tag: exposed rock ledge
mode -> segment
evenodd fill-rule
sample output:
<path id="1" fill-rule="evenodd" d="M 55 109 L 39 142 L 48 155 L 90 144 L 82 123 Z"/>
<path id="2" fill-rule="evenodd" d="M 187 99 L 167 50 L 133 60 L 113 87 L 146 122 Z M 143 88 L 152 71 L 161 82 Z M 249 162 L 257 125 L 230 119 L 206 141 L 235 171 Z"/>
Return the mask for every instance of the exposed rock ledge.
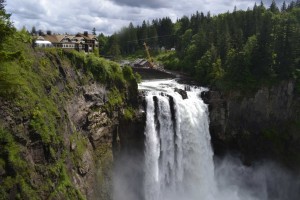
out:
<path id="1" fill-rule="evenodd" d="M 75 129 L 78 130 L 88 138 L 88 147 L 82 155 L 80 164 L 74 172 L 73 180 L 76 185 L 88 199 L 112 199 L 112 192 L 113 177 L 120 176 L 125 176 L 129 174 L 129 170 L 135 170 L 136 165 L 141 167 L 143 159 L 145 114 L 142 109 L 144 102 L 139 103 L 141 106 L 140 112 L 135 114 L 134 119 L 125 119 L 122 114 L 122 109 L 107 113 L 102 107 L 106 101 L 108 91 L 101 85 L 94 83 L 94 84 L 83 86 L 78 89 L 78 93 L 69 103 L 67 107 L 67 112 Z M 124 162 L 128 163 L 132 163 L 132 167 L 123 168 L 120 170 L 114 170 L 115 167 L 122 167 Z M 141 173 L 136 175 L 135 179 L 141 179 Z M 142 181 L 135 188 L 139 188 Z M 143 101 L 142 96 L 138 101 Z M 113 174 L 120 171 L 119 175 Z M 71 145 L 71 149 L 76 147 Z M 132 162 L 128 161 L 132 158 Z"/>
<path id="2" fill-rule="evenodd" d="M 106 102 L 108 92 L 103 85 L 94 83 L 87 85 L 78 87 L 76 93 L 71 100 L 66 106 L 66 110 L 72 127 L 72 132 L 78 132 L 86 138 L 85 141 L 87 147 L 78 159 L 78 164 L 72 169 L 73 173 L 73 182 L 77 188 L 81 190 L 82 194 L 86 196 L 87 199 L 94 199 L 97 194 L 105 196 L 109 199 L 109 192 L 110 188 L 107 186 L 101 185 L 103 189 L 98 189 L 102 192 L 97 191 L 96 189 L 98 182 L 98 177 L 102 176 L 102 179 L 108 179 L 100 183 L 109 182 L 111 171 L 102 166 L 111 167 L 112 165 L 112 141 L 113 135 L 112 133 L 117 123 L 117 116 L 109 118 L 105 112 L 101 110 L 101 106 Z M 75 151 L 77 147 L 76 143 L 70 140 L 70 147 L 71 151 Z M 101 155 L 107 164 L 99 163 L 96 159 L 102 160 Z M 103 173 L 108 173 L 104 177 Z"/>
<path id="3" fill-rule="evenodd" d="M 212 137 L 212 142 L 216 155 L 221 155 L 227 151 L 236 150 L 240 152 L 245 162 L 250 164 L 252 160 L 269 158 L 272 159 L 277 159 L 291 167 L 299 165 L 300 157 L 295 152 L 300 152 L 300 136 L 299 132 L 300 106 L 300 98 L 295 89 L 295 83 L 292 81 L 284 81 L 279 84 L 270 88 L 266 87 L 261 87 L 254 95 L 246 97 L 239 93 L 224 94 L 218 91 L 210 91 L 202 93 L 202 97 L 209 106 L 210 114 L 210 130 Z"/>

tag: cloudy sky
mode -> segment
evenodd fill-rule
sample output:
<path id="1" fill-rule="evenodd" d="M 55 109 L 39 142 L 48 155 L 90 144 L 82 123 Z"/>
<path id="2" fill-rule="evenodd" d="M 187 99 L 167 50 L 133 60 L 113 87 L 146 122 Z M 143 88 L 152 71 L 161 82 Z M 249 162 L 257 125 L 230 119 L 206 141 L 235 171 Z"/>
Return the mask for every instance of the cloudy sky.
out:
<path id="1" fill-rule="evenodd" d="M 209 10 L 213 15 L 222 12 L 232 11 L 235 5 L 240 9 L 252 8 L 255 1 L 260 3 L 260 0 L 83 0 L 6 0 L 6 8 L 7 12 L 12 14 L 11 18 L 17 28 L 22 28 L 24 25 L 29 31 L 34 25 L 37 29 L 48 30 L 58 33 L 74 33 L 86 31 L 91 31 L 95 27 L 98 35 L 101 32 L 107 35 L 119 30 L 123 26 L 127 26 L 131 21 L 135 25 L 140 24 L 144 20 L 150 20 L 157 18 L 168 16 L 174 21 L 184 15 L 189 16 L 197 11 L 207 13 Z M 263 0 L 266 6 L 270 5 L 271 0 Z M 281 6 L 283 0 L 275 0 Z"/>

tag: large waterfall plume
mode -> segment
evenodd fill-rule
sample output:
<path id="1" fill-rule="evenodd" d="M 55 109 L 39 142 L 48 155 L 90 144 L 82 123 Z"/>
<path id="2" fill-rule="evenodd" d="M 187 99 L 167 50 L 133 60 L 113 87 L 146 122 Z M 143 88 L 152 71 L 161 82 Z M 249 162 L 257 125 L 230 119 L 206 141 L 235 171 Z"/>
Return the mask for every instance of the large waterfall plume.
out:
<path id="1" fill-rule="evenodd" d="M 145 82 L 140 85 L 140 89 L 148 89 L 146 96 L 146 111 L 147 113 L 145 134 L 146 138 L 145 147 L 145 199 L 147 200 L 196 199 L 213 199 L 212 195 L 215 193 L 214 176 L 213 153 L 210 142 L 209 126 L 208 109 L 206 104 L 201 100 L 200 95 L 202 88 L 186 87 L 173 81 L 169 80 L 167 81 L 157 81 Z M 155 87 L 155 91 L 150 89 Z"/>

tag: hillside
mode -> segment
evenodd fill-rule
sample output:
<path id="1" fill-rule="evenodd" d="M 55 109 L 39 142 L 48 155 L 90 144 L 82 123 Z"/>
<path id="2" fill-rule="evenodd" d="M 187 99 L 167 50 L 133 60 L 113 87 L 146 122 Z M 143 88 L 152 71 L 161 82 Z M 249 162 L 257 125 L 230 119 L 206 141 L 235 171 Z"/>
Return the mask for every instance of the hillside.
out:
<path id="1" fill-rule="evenodd" d="M 119 118 L 132 119 L 137 99 L 137 81 L 130 68 L 126 67 L 122 69 L 115 63 L 97 57 L 91 54 L 87 56 L 83 53 L 64 51 L 60 49 L 32 49 L 31 44 L 31 38 L 25 30 L 19 31 L 11 29 L 11 33 L 2 44 L 0 66 L 0 142 L 1 146 L 0 153 L 0 177 L 1 183 L 0 194 L 2 199 L 85 199 L 95 195 L 94 187 L 101 184 L 100 194 L 105 200 L 111 195 L 110 191 L 112 163 L 113 158 L 112 149 L 113 134 L 117 137 L 117 126 Z"/>

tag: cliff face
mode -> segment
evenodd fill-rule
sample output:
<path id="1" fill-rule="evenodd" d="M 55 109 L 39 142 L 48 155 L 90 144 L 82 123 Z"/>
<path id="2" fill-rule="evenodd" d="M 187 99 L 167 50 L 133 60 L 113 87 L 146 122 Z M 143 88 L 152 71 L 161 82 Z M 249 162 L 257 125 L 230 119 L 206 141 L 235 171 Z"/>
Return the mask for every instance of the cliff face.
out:
<path id="1" fill-rule="evenodd" d="M 139 100 L 139 107 L 133 119 L 127 119 L 123 118 L 119 121 L 118 130 L 114 138 L 114 156 L 115 160 L 114 165 L 114 172 L 113 176 L 114 180 L 114 194 L 115 199 L 144 199 L 143 191 L 144 169 L 144 142 L 145 140 L 144 131 L 146 120 L 146 114 L 143 106 L 144 102 L 144 98 L 141 94 Z"/>
<path id="2" fill-rule="evenodd" d="M 284 81 L 270 88 L 266 87 L 260 88 L 256 93 L 250 96 L 246 96 L 239 93 L 223 94 L 218 91 L 212 91 L 202 94 L 205 102 L 209 104 L 210 112 L 210 129 L 212 136 L 212 140 L 216 155 L 220 155 L 229 150 L 235 150 L 240 151 L 245 162 L 250 164 L 252 160 L 263 159 L 267 158 L 276 159 L 292 167 L 300 164 L 300 157 L 295 153 L 300 151 L 300 103 L 300 98 L 296 91 L 294 81 Z"/>
<path id="3" fill-rule="evenodd" d="M 27 58 L 35 61 L 23 64 L 23 60 L 13 63 L 20 71 L 19 77 L 22 82 L 12 98 L 0 95 L 0 182 L 1 186 L 0 195 L 5 199 L 112 199 L 112 192 L 114 160 L 117 154 L 113 152 L 122 152 L 128 141 L 136 142 L 136 135 L 130 135 L 135 123 L 136 117 L 124 117 L 125 108 L 131 108 L 128 116 L 135 116 L 137 100 L 137 84 L 135 78 L 130 69 L 122 69 L 114 63 L 90 56 L 76 53 L 51 51 L 34 51 L 29 48 L 29 53 L 32 57 Z"/>
<path id="4" fill-rule="evenodd" d="M 102 108 L 106 101 L 109 91 L 102 85 L 95 83 L 87 85 L 78 87 L 78 92 L 70 100 L 66 105 L 66 109 L 69 122 L 73 128 L 73 131 L 82 136 L 73 140 L 67 137 L 64 139 L 69 140 L 70 151 L 77 151 L 80 147 L 78 143 L 84 143 L 84 146 L 80 153 L 75 155 L 75 166 L 71 168 L 73 182 L 76 188 L 78 188 L 87 199 L 92 199 L 96 198 L 103 199 L 111 199 L 111 188 L 113 159 L 112 150 L 113 133 L 116 129 L 118 122 L 118 111 L 113 111 L 110 116 Z"/>

